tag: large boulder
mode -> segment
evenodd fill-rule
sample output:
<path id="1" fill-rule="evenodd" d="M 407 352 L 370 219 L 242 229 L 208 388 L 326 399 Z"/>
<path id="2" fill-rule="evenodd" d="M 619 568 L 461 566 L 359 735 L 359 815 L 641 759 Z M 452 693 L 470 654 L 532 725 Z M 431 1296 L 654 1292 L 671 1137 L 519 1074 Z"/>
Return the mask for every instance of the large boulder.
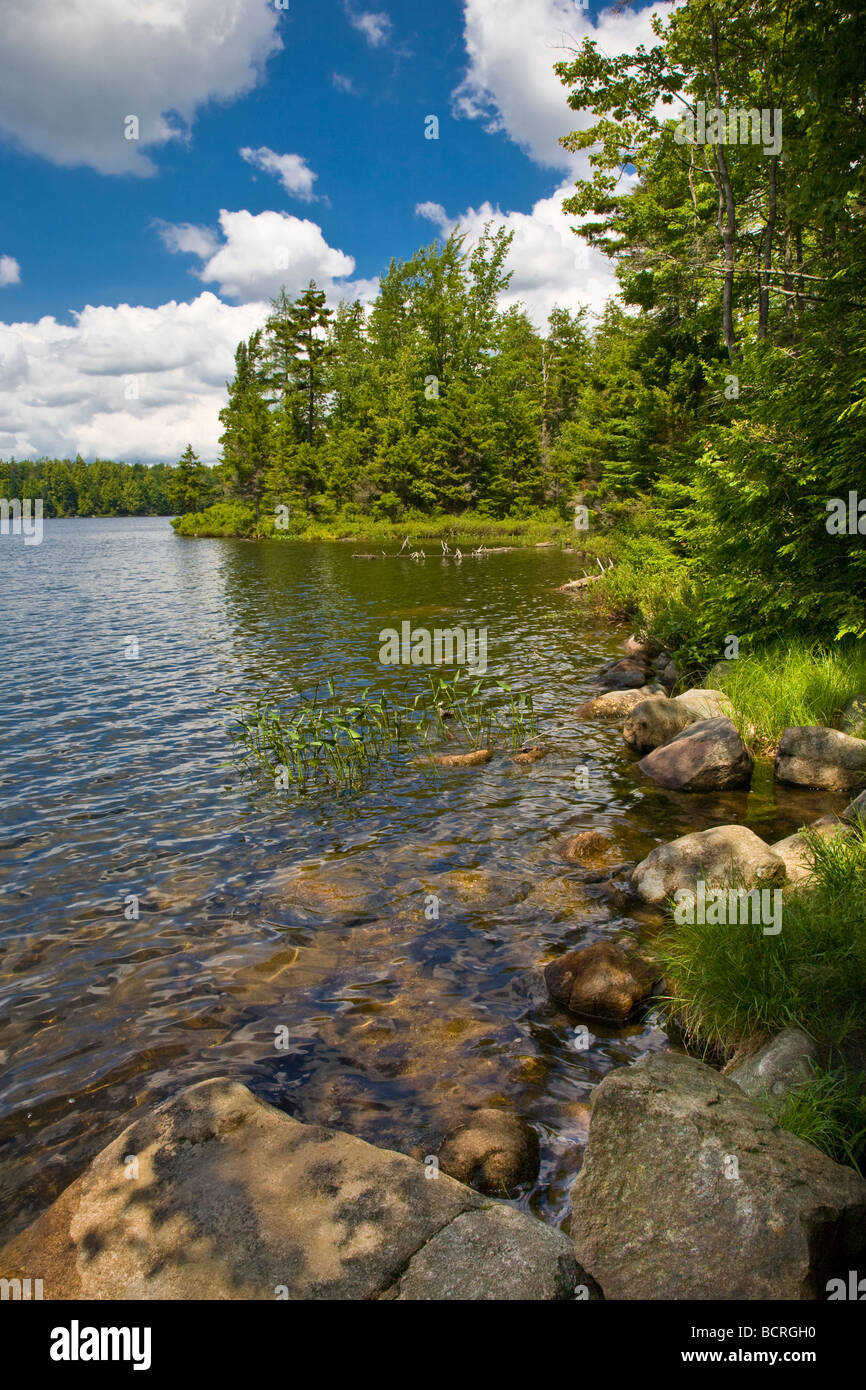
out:
<path id="1" fill-rule="evenodd" d="M 601 718 L 618 718 L 627 716 L 639 704 L 647 700 L 667 700 L 668 696 L 664 690 L 654 689 L 646 684 L 634 689 L 609 691 L 581 704 L 576 711 L 578 719 Z"/>
<path id="2" fill-rule="evenodd" d="M 802 726 L 785 729 L 775 759 L 775 775 L 777 780 L 786 783 L 830 790 L 851 791 L 866 784 L 866 741 L 824 726 Z"/>
<path id="3" fill-rule="evenodd" d="M 746 888 L 780 886 L 785 882 L 785 864 L 766 843 L 744 826 L 728 825 L 688 834 L 667 844 L 657 846 L 632 872 L 631 886 L 645 902 L 661 905 L 680 888 L 694 890 L 699 879 L 713 887 L 741 886 Z"/>
<path id="4" fill-rule="evenodd" d="M 866 821 L 866 791 L 859 794 L 841 813 L 841 820 L 849 824 L 853 824 L 859 820 Z"/>
<path id="5" fill-rule="evenodd" d="M 444 1140 L 439 1150 L 438 1159 L 441 1170 L 460 1182 L 493 1195 L 506 1196 L 521 1184 L 533 1181 L 539 1172 L 539 1139 L 536 1131 L 520 1117 L 502 1109 L 482 1108 L 474 1113 L 468 1121 L 455 1128 Z"/>
<path id="6" fill-rule="evenodd" d="M 634 707 L 625 722 L 623 734 L 626 744 L 636 752 L 647 753 L 673 738 L 693 723 L 730 715 L 731 707 L 726 697 L 720 691 L 696 689 L 667 700 L 642 701 Z"/>
<path id="7" fill-rule="evenodd" d="M 565 954 L 546 965 L 544 973 L 548 993 L 554 1001 L 574 1013 L 588 1017 L 616 1021 L 625 1021 L 650 994 L 661 973 L 659 968 L 617 943 L 602 941 Z"/>
<path id="8" fill-rule="evenodd" d="M 412 1259 L 399 1281 L 385 1297 L 403 1301 L 530 1300 L 574 1301 L 577 1288 L 582 1285 L 587 1299 L 599 1299 L 598 1286 L 577 1266 L 570 1241 L 561 1233 L 537 1221 L 529 1222 L 519 1212 L 503 1204 L 462 1214 L 431 1238 Z M 495 1283 L 491 1280 L 489 1270 L 491 1258 L 500 1272 Z"/>
<path id="9" fill-rule="evenodd" d="M 462 1215 L 488 1209 L 490 1203 L 470 1189 L 412 1159 L 327 1128 L 301 1123 L 257 1099 L 246 1087 L 221 1078 L 192 1086 L 129 1125 L 35 1223 L 0 1250 L 0 1277 L 41 1276 L 46 1299 L 296 1300 L 305 1299 L 366 1300 L 388 1295 L 423 1249 Z M 578 1266 L 564 1267 L 561 1240 L 555 1231 L 520 1213 L 528 1228 L 509 1247 L 495 1238 L 496 1222 L 475 1237 L 474 1250 L 481 1260 L 465 1296 L 496 1297 L 501 1284 L 520 1297 L 537 1298 L 562 1287 L 562 1278 L 586 1282 Z M 461 1297 L 461 1278 L 451 1268 L 449 1249 L 442 1254 L 440 1277 L 452 1297 Z M 547 1274 L 526 1267 L 525 1250 L 530 1245 Z"/>
<path id="10" fill-rule="evenodd" d="M 814 1064 L 819 1061 L 818 1047 L 810 1037 L 799 1029 L 786 1029 L 743 1060 L 735 1061 L 725 1069 L 726 1074 L 754 1101 L 767 1103 L 776 1107 L 811 1078 Z"/>
<path id="11" fill-rule="evenodd" d="M 750 785 L 754 764 L 754 760 L 732 721 L 725 716 L 694 722 L 668 742 L 654 749 L 638 765 L 641 772 L 662 787 L 689 792 L 725 789 Z"/>
<path id="12" fill-rule="evenodd" d="M 594 1092 L 589 1138 L 582 1169 L 574 1185 L 571 1229 L 578 1260 L 600 1284 L 607 1299 L 700 1300 L 825 1299 L 827 1281 L 856 1267 L 866 1248 L 866 1184 L 852 1169 L 838 1165 L 814 1147 L 783 1131 L 730 1080 L 697 1060 L 670 1052 L 651 1054 L 636 1065 L 611 1072 Z"/>

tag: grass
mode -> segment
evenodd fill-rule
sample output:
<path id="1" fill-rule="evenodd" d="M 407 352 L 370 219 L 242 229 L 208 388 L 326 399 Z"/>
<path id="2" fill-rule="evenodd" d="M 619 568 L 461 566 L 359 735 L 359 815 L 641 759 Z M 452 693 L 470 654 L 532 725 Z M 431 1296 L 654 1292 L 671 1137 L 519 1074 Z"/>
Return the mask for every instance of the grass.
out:
<path id="1" fill-rule="evenodd" d="M 800 1027 L 820 1043 L 835 1046 L 866 1031 L 866 825 L 860 820 L 846 837 L 830 840 L 805 832 L 814 877 L 810 888 L 786 893 L 780 934 L 764 935 L 761 925 L 685 924 L 670 930 L 659 944 L 670 988 L 669 1009 L 688 1041 L 713 1051 L 729 1053 L 756 1034 L 774 1034 L 786 1027 Z"/>
<path id="2" fill-rule="evenodd" d="M 809 1080 L 786 1097 L 780 1105 L 765 1107 L 781 1128 L 814 1145 L 836 1162 L 850 1165 L 866 1176 L 866 1098 L 862 1088 L 864 1078 L 851 1076 L 843 1069 L 815 1067 Z"/>
<path id="3" fill-rule="evenodd" d="M 253 537 L 282 540 L 325 541 L 350 541 L 378 546 L 401 545 L 407 536 L 414 549 L 426 542 L 435 542 L 437 555 L 441 540 L 446 540 L 453 549 L 458 546 L 465 552 L 479 546 L 507 545 L 525 547 L 553 542 L 561 545 L 580 542 L 581 536 L 558 513 L 551 511 L 524 518 L 493 518 L 471 512 L 430 516 L 411 515 L 399 520 L 342 514 L 324 520 L 299 511 L 290 517 L 289 530 L 276 529 L 272 513 L 264 512 L 257 525 L 252 509 L 238 503 L 219 503 L 202 513 L 189 513 L 172 521 L 176 534 L 187 537 Z"/>
<path id="4" fill-rule="evenodd" d="M 762 751 L 775 749 L 786 727 L 810 725 L 837 726 L 844 708 L 853 697 L 866 692 L 866 644 L 852 644 L 829 648 L 796 640 L 789 640 L 753 654 L 743 654 L 729 663 L 719 679 L 708 678 L 709 683 L 723 689 L 733 704 L 735 721 L 747 742 Z"/>
<path id="5" fill-rule="evenodd" d="M 506 682 L 468 679 L 458 670 L 452 680 L 430 676 L 425 687 L 415 695 L 371 695 L 368 689 L 341 699 L 331 679 L 326 682 L 324 695 L 317 684 L 310 696 L 296 695 L 282 706 L 271 694 L 235 710 L 236 721 L 230 735 L 246 761 L 267 772 L 276 787 L 304 792 L 326 786 L 338 791 L 358 791 L 376 769 L 395 768 L 459 730 L 463 745 L 470 750 L 492 746 L 503 734 L 515 748 L 536 735 L 532 694 L 514 692 Z"/>

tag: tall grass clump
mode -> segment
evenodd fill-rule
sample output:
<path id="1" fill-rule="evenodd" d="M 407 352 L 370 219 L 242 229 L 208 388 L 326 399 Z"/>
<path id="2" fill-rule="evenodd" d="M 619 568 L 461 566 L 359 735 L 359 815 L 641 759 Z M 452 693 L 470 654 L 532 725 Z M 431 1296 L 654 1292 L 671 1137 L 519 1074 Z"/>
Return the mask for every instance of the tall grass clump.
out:
<path id="1" fill-rule="evenodd" d="M 732 702 L 735 721 L 748 742 L 762 749 L 775 748 L 787 727 L 815 725 L 836 726 L 845 707 L 854 696 L 866 692 L 866 645 L 852 643 L 829 648 L 793 639 L 752 654 L 744 654 L 729 662 L 719 679 L 709 678 L 710 683 L 722 688 Z"/>
<path id="2" fill-rule="evenodd" d="M 820 1149 L 836 1162 L 850 1165 L 866 1176 L 866 1095 L 863 1091 L 863 1076 L 851 1076 L 842 1068 L 814 1067 L 810 1079 L 785 1097 L 780 1105 L 766 1105 L 768 1112 L 782 1128 Z"/>
<path id="3" fill-rule="evenodd" d="M 799 1027 L 823 1044 L 835 1045 L 866 1031 L 866 826 L 859 820 L 845 837 L 825 839 L 804 831 L 813 878 L 807 888 L 785 892 L 780 933 L 766 936 L 760 924 L 684 924 L 671 927 L 659 944 L 670 988 L 668 1009 L 691 1043 L 727 1053 L 756 1034 L 774 1034 L 786 1027 Z"/>

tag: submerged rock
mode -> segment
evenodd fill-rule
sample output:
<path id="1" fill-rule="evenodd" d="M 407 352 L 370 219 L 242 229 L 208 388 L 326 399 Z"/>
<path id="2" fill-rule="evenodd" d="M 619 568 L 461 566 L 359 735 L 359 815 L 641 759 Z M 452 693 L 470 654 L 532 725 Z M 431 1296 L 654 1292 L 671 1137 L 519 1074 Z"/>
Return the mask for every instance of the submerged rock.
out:
<path id="1" fill-rule="evenodd" d="M 690 792 L 717 790 L 747 786 L 751 783 L 754 760 L 732 721 L 724 716 L 695 722 L 673 738 L 644 757 L 638 765 L 641 772 L 662 787 Z"/>
<path id="2" fill-rule="evenodd" d="M 776 1106 L 811 1078 L 813 1066 L 819 1059 L 818 1046 L 810 1037 L 799 1029 L 792 1028 L 784 1030 L 749 1056 L 738 1063 L 736 1059 L 724 1072 L 755 1102 L 766 1101 Z"/>
<path id="3" fill-rule="evenodd" d="M 414 760 L 418 765 L 431 761 L 438 767 L 452 767 L 475 766 L 488 762 L 492 756 L 492 751 L 488 749 L 477 749 L 468 752 L 448 754 L 432 754 L 428 758 L 419 758 Z"/>
<path id="4" fill-rule="evenodd" d="M 667 742 L 695 722 L 730 716 L 731 705 L 721 691 L 694 689 L 668 700 L 655 700 L 640 703 L 633 708 L 624 725 L 623 736 L 627 745 L 636 752 L 647 753 Z"/>
<path id="5" fill-rule="evenodd" d="M 616 718 L 627 716 L 638 705 L 646 700 L 655 699 L 667 700 L 667 693 L 661 689 L 655 689 L 649 685 L 643 685 L 639 688 L 620 691 L 608 691 L 580 705 L 576 711 L 577 717 L 581 719 L 596 718 Z"/>
<path id="6" fill-rule="evenodd" d="M 572 1012 L 588 1017 L 617 1021 L 626 1020 L 650 994 L 661 973 L 657 967 L 618 943 L 603 941 L 568 953 L 549 963 L 543 972 L 550 998 Z"/>
<path id="7" fill-rule="evenodd" d="M 687 1300 L 825 1299 L 827 1280 L 854 1267 L 866 1244 L 866 1183 L 851 1169 L 837 1164 L 809 1144 L 777 1128 L 771 1118 L 749 1100 L 735 1082 L 695 1059 L 669 1052 L 652 1054 L 635 1065 L 609 1074 L 594 1092 L 589 1138 L 581 1171 L 573 1187 L 572 1236 L 578 1261 L 594 1276 L 608 1299 Z"/>
<path id="8" fill-rule="evenodd" d="M 502 1196 L 524 1183 L 533 1181 L 539 1171 L 539 1142 L 537 1132 L 522 1119 L 508 1111 L 491 1108 L 484 1108 L 474 1112 L 470 1119 L 453 1130 L 443 1141 L 438 1154 L 440 1168 L 453 1178 L 483 1192 Z"/>
<path id="9" fill-rule="evenodd" d="M 540 760 L 548 755 L 549 749 L 541 747 L 532 747 L 521 750 L 512 756 L 512 762 L 519 764 L 530 764 Z"/>
<path id="10" fill-rule="evenodd" d="M 775 775 L 777 780 L 791 784 L 831 790 L 852 790 L 866 784 L 866 741 L 824 726 L 801 726 L 786 729 L 781 738 L 775 760 Z"/>
<path id="11" fill-rule="evenodd" d="M 559 851 L 562 857 L 568 862 L 582 865 L 590 869 L 599 870 L 611 866 L 617 856 L 616 847 L 610 837 L 597 830 L 590 829 L 575 833 L 560 844 Z"/>
<path id="12" fill-rule="evenodd" d="M 746 888 L 780 886 L 785 882 L 785 864 L 762 839 L 744 826 L 728 825 L 692 833 L 655 848 L 633 871 L 631 880 L 633 888 L 644 901 L 661 905 L 680 888 L 694 890 L 699 879 L 714 887 L 742 886 Z"/>
<path id="13" fill-rule="evenodd" d="M 505 1286 L 514 1298 L 560 1297 L 565 1277 L 581 1282 L 582 1273 L 564 1260 L 560 1235 L 517 1211 L 505 1221 L 458 1227 L 450 1241 L 433 1244 L 462 1214 L 492 1210 L 488 1200 L 444 1174 L 430 1181 L 430 1169 L 400 1153 L 379 1149 L 339 1131 L 299 1122 L 257 1099 L 245 1086 L 221 1078 L 194 1085 L 129 1125 L 35 1223 L 0 1250 L 0 1275 L 21 1278 L 38 1269 L 47 1299 L 367 1300 L 390 1295 L 424 1250 L 423 1270 L 454 1297 L 496 1298 Z M 471 1273 L 463 1253 L 463 1235 L 484 1258 Z M 400 1297 L 428 1297 L 409 1288 Z"/>

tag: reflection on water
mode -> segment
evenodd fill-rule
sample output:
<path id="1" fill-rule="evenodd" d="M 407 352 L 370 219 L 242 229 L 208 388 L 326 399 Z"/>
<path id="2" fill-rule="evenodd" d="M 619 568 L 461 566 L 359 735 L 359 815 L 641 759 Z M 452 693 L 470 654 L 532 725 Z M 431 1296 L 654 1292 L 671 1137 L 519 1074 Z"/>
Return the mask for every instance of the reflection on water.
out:
<path id="1" fill-rule="evenodd" d="M 540 1128 L 543 1162 L 538 1184 L 520 1200 L 551 1221 L 563 1219 L 586 1133 L 588 1096 L 606 1072 L 668 1042 L 652 1018 L 617 1031 L 596 1024 L 588 1052 L 574 1049 L 574 1020 L 547 1003 L 538 968 L 563 949 L 605 936 L 652 934 L 657 920 L 621 917 L 556 851 L 562 835 L 593 826 L 610 831 L 620 860 L 636 860 L 662 839 L 738 819 L 772 840 L 839 803 L 831 797 L 789 792 L 777 800 L 771 779 L 758 777 L 754 791 L 691 799 L 653 789 L 640 780 L 614 726 L 581 724 L 573 716 L 599 663 L 615 654 L 623 633 L 590 623 L 556 586 L 574 574 L 574 560 L 554 550 L 520 551 L 462 561 L 352 560 L 351 546 L 177 540 L 164 519 L 47 522 L 40 548 L 0 540 L 7 647 L 0 722 L 3 738 L 0 882 L 0 1230 L 7 1235 L 30 1220 L 131 1117 L 135 1109 L 205 1076 L 230 1075 L 292 1113 L 423 1157 L 472 1106 L 510 1105 Z M 405 770 L 359 797 L 314 796 L 301 802 L 235 770 L 226 733 L 227 707 L 266 688 L 287 692 L 328 676 L 378 690 L 406 680 L 407 671 L 378 665 L 379 632 L 408 618 L 434 627 L 443 613 L 451 626 L 488 628 L 489 674 L 534 692 L 547 758 L 517 766 L 504 746 L 486 766 L 431 775 Z M 574 789 L 577 766 L 587 768 L 588 790 Z M 424 914 L 431 893 L 439 898 L 439 920 Z"/>

